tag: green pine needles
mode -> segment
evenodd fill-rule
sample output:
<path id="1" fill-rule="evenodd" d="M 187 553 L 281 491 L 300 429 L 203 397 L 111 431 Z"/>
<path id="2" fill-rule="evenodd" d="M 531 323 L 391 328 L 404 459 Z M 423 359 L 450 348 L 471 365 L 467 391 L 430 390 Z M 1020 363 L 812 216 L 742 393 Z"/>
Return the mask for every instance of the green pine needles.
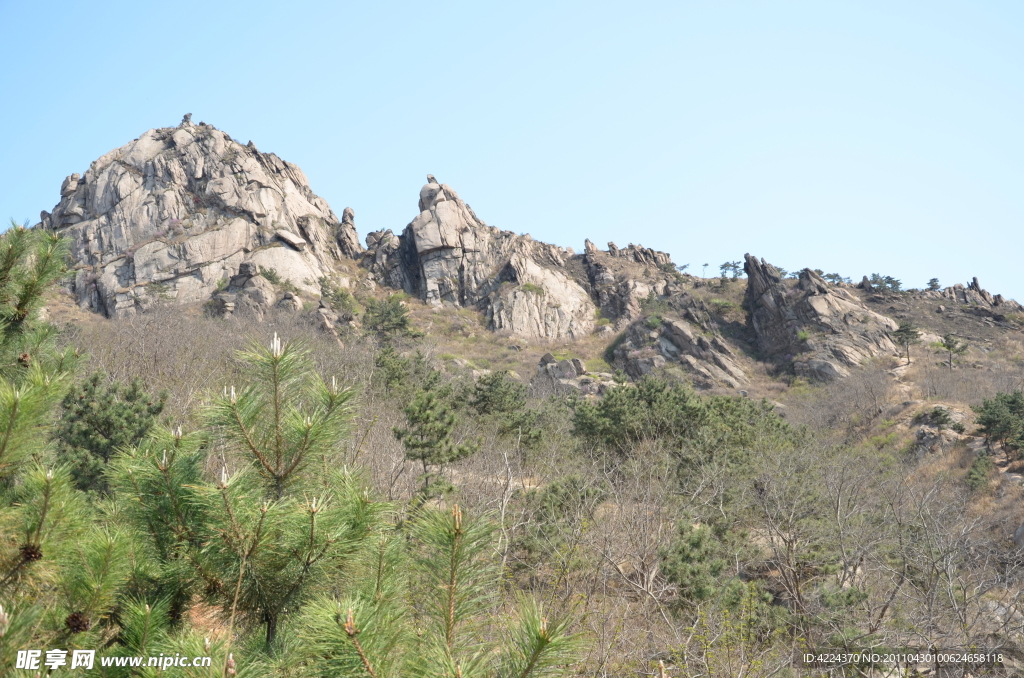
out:
<path id="1" fill-rule="evenodd" d="M 548 619 L 536 603 L 520 598 L 511 616 L 500 608 L 497 598 L 500 574 L 493 552 L 494 523 L 485 516 L 467 517 L 456 504 L 451 510 L 424 509 L 404 527 L 407 548 L 396 546 L 395 537 L 381 541 L 372 557 L 363 564 L 371 575 L 363 578 L 360 590 L 343 599 L 324 598 L 310 607 L 304 638 L 317 656 L 325 657 L 321 675 L 332 677 L 395 678 L 408 676 L 464 678 L 485 677 L 527 678 L 566 675 L 579 650 L 579 639 L 570 633 L 567 618 Z"/>
<path id="2" fill-rule="evenodd" d="M 69 243 L 43 231 L 23 228 L 12 223 L 12 227 L 0 236 L 0 482 L 8 479 L 27 463 L 42 453 L 46 440 L 37 434 L 51 417 L 54 408 L 70 385 L 70 377 L 77 361 L 77 355 L 72 349 L 58 350 L 55 346 L 56 329 L 38 320 L 38 313 L 43 304 L 43 294 L 65 273 L 64 263 Z"/>
<path id="3" fill-rule="evenodd" d="M 422 496 L 427 497 L 445 493 L 450 487 L 443 474 L 446 465 L 475 453 L 479 446 L 476 442 L 458 442 L 455 435 L 458 419 L 455 413 L 450 387 L 437 385 L 439 375 L 435 371 L 403 411 L 409 425 L 405 428 L 394 428 L 393 433 L 404 445 L 406 458 L 422 465 Z"/>
<path id="4" fill-rule="evenodd" d="M 269 495 L 279 501 L 293 480 L 302 477 L 307 465 L 317 454 L 333 456 L 340 451 L 340 444 L 346 434 L 351 415 L 352 389 L 339 388 L 335 379 L 329 384 L 315 374 L 308 352 L 295 344 L 283 345 L 276 333 L 270 348 L 254 345 L 239 357 L 254 383 L 238 392 L 233 385 L 218 398 L 208 412 L 208 423 L 215 437 L 233 450 L 245 456 L 261 478 Z"/>
<path id="5" fill-rule="evenodd" d="M 154 398 L 147 393 L 137 379 L 125 388 L 118 382 L 107 383 L 106 374 L 94 373 L 65 396 L 62 405 L 64 412 L 55 429 L 59 459 L 70 464 L 78 487 L 83 490 L 107 493 L 108 487 L 102 471 L 117 450 L 139 444 L 146 435 L 163 409 L 167 396 L 166 392 Z"/>
<path id="6" fill-rule="evenodd" d="M 501 569 L 494 550 L 496 524 L 487 516 L 422 506 L 412 519 L 399 519 L 399 507 L 374 499 L 359 475 L 344 463 L 355 392 L 317 374 L 308 349 L 275 336 L 269 346 L 255 344 L 238 356 L 245 384 L 227 387 L 204 409 L 200 431 L 171 430 L 158 422 L 166 396 L 149 396 L 142 383 L 118 384 L 97 373 L 71 388 L 77 353 L 55 348 L 56 331 L 38 319 L 44 293 L 62 274 L 67 244 L 49 233 L 15 227 L 0 236 L 0 674 L 14 666 L 18 649 L 96 650 L 96 667 L 108 656 L 210 657 L 211 663 L 182 673 L 195 678 L 253 677 L 448 676 L 540 677 L 566 674 L 578 647 L 565 619 L 547 619 L 536 604 L 523 598 L 509 610 L 503 608 Z M 410 454 L 431 470 L 464 456 L 471 448 L 455 441 L 451 393 L 428 380 L 406 409 L 409 427 L 402 437 Z M 381 331 L 401 331 L 405 310 L 395 299 Z M 105 667 L 104 676 L 155 676 L 152 668 Z M 50 430 L 60 404 L 64 414 Z"/>

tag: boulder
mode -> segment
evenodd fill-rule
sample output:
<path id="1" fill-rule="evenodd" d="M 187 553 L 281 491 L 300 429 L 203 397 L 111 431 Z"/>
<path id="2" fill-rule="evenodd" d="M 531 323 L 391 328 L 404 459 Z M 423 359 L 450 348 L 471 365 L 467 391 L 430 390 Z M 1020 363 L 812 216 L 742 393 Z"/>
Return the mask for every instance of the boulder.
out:
<path id="1" fill-rule="evenodd" d="M 283 229 L 280 229 L 275 232 L 275 236 L 283 242 L 289 245 L 296 250 L 301 252 L 305 250 L 307 244 L 305 240 Z"/>
<path id="2" fill-rule="evenodd" d="M 557 363 L 557 367 L 561 377 L 567 379 L 573 379 L 581 375 L 575 371 L 575 367 L 571 360 L 562 360 Z"/>
<path id="3" fill-rule="evenodd" d="M 263 248 L 252 253 L 248 256 L 248 263 L 256 266 L 258 270 L 272 272 L 284 283 L 289 283 L 307 295 L 316 298 L 320 295 L 319 280 L 325 273 L 317 259 L 306 252 L 300 252 L 288 247 L 278 245 Z"/>

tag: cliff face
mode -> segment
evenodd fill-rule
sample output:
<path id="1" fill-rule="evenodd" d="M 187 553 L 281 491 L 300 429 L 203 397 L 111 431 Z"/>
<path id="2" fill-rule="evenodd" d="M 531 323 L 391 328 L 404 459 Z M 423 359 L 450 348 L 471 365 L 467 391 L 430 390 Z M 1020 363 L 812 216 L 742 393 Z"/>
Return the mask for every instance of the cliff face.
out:
<path id="1" fill-rule="evenodd" d="M 775 267 L 747 253 L 744 269 L 748 276 L 746 301 L 759 350 L 766 356 L 800 356 L 793 364 L 798 375 L 818 380 L 828 380 L 849 375 L 849 368 L 858 366 L 867 358 L 883 355 L 898 355 L 898 349 L 887 334 L 899 326 L 894 320 L 871 310 L 846 290 L 829 284 L 816 273 L 808 269 L 801 270 L 796 287 L 788 287 Z"/>
<path id="2" fill-rule="evenodd" d="M 406 291 L 434 305 L 448 303 L 482 310 L 492 330 L 503 330 L 519 336 L 578 339 L 594 329 L 595 307 L 588 293 L 565 269 L 569 251 L 486 225 L 452 188 L 428 175 L 428 182 L 420 191 L 418 216 L 397 236 L 389 230 L 369 233 L 363 263 L 380 283 Z"/>
<path id="3" fill-rule="evenodd" d="M 339 258 L 362 253 L 351 218 L 340 222 L 325 201 L 313 193 L 301 169 L 271 154 L 260 153 L 251 142 L 246 147 L 207 124 L 194 125 L 187 115 L 179 127 L 155 129 L 94 161 L 84 175 L 71 174 L 61 186 L 61 200 L 51 213 L 41 213 L 41 226 L 71 238 L 75 264 L 73 290 L 81 306 L 112 316 L 130 315 L 161 298 L 185 304 L 206 300 L 246 262 L 270 270 L 312 295 L 318 295 L 318 280 Z"/>

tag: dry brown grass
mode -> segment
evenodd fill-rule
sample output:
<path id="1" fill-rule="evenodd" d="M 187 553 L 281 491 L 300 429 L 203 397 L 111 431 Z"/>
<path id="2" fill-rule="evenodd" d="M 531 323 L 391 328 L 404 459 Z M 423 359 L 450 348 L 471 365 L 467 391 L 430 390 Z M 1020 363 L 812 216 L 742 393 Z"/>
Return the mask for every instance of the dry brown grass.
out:
<path id="1" fill-rule="evenodd" d="M 195 413 L 211 394 L 233 384 L 242 383 L 235 355 L 254 341 L 267 344 L 275 332 L 287 341 L 298 339 L 310 348 L 318 369 L 326 376 L 335 376 L 344 384 L 364 386 L 372 371 L 372 342 L 354 334 L 344 346 L 316 328 L 310 316 L 273 312 L 261 323 L 240 316 L 226 320 L 204 316 L 199 309 L 163 308 L 126 319 L 112 320 L 92 315 L 85 321 L 65 326 L 63 340 L 83 352 L 86 371 L 103 371 L 113 379 L 124 382 L 139 378 L 151 392 L 167 391 L 170 397 L 164 414 L 173 422 L 194 423 Z"/>

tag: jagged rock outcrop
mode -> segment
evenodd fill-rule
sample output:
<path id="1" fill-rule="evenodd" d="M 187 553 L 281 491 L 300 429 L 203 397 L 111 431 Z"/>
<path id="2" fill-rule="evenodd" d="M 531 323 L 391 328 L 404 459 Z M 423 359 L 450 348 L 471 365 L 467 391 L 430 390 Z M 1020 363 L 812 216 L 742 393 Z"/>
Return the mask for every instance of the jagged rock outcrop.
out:
<path id="1" fill-rule="evenodd" d="M 451 188 L 428 174 L 428 182 L 421 190 L 419 198 L 420 214 L 397 237 L 391 230 L 372 232 L 367 237 L 363 263 L 380 283 L 404 290 L 432 304 L 450 303 L 483 311 L 491 328 L 525 336 L 575 339 L 589 334 L 594 328 L 594 305 L 586 291 L 563 270 L 569 253 L 560 248 L 535 241 L 527 235 L 522 236 L 486 225 Z"/>
<path id="2" fill-rule="evenodd" d="M 361 255 L 350 209 L 340 222 L 325 201 L 313 193 L 302 170 L 272 154 L 260 153 L 252 142 L 244 146 L 210 125 L 192 123 L 187 115 L 178 128 L 151 129 L 134 141 L 97 159 L 83 175 L 71 174 L 61 186 L 61 200 L 51 213 L 42 212 L 40 226 L 71 238 L 74 263 L 73 289 L 81 306 L 112 316 L 127 316 L 162 298 L 182 304 L 205 301 L 246 263 L 274 271 L 309 296 L 319 296 L 318 280 L 341 258 Z"/>
<path id="3" fill-rule="evenodd" d="M 613 352 L 617 362 L 623 365 L 627 375 L 638 379 L 652 370 L 678 363 L 691 377 L 695 385 L 704 388 L 723 386 L 738 389 L 750 382 L 736 354 L 721 337 L 709 311 L 701 300 L 687 299 L 680 317 L 665 317 L 655 327 L 647 321 L 638 319 L 629 325 L 622 341 Z"/>
<path id="4" fill-rule="evenodd" d="M 794 368 L 798 375 L 818 380 L 829 380 L 850 375 L 848 368 L 857 366 L 869 357 L 883 355 L 898 355 L 898 350 L 887 333 L 899 327 L 895 321 L 872 311 L 846 289 L 831 285 L 813 271 L 806 269 L 800 272 L 797 284 L 792 287 L 783 281 L 777 269 L 766 262 L 746 254 L 744 267 L 747 277 L 746 301 L 759 350 L 767 356 L 794 359 Z"/>
<path id="5" fill-rule="evenodd" d="M 625 248 L 619 249 L 614 242 L 608 242 L 608 254 L 612 257 L 621 258 L 633 261 L 639 264 L 658 267 L 672 264 L 670 254 L 639 246 L 631 243 Z"/>
<path id="6" fill-rule="evenodd" d="M 652 294 L 658 297 L 682 294 L 682 289 L 673 276 L 665 276 L 665 266 L 671 266 L 674 271 L 669 254 L 632 245 L 620 250 L 613 242 L 608 243 L 609 251 L 602 252 L 588 238 L 585 242 L 583 259 L 593 297 L 603 317 L 617 321 L 617 329 L 623 329 L 635 318 L 641 314 L 643 302 Z"/>
<path id="7" fill-rule="evenodd" d="M 926 290 L 920 293 L 924 296 L 946 301 L 956 304 L 971 306 L 976 313 L 999 320 L 1005 319 L 1005 313 L 1019 313 L 1024 311 L 1024 306 L 1014 300 L 1004 298 L 1001 294 L 992 295 L 981 287 L 977 277 L 974 277 L 967 287 L 959 283 L 941 290 Z"/>

